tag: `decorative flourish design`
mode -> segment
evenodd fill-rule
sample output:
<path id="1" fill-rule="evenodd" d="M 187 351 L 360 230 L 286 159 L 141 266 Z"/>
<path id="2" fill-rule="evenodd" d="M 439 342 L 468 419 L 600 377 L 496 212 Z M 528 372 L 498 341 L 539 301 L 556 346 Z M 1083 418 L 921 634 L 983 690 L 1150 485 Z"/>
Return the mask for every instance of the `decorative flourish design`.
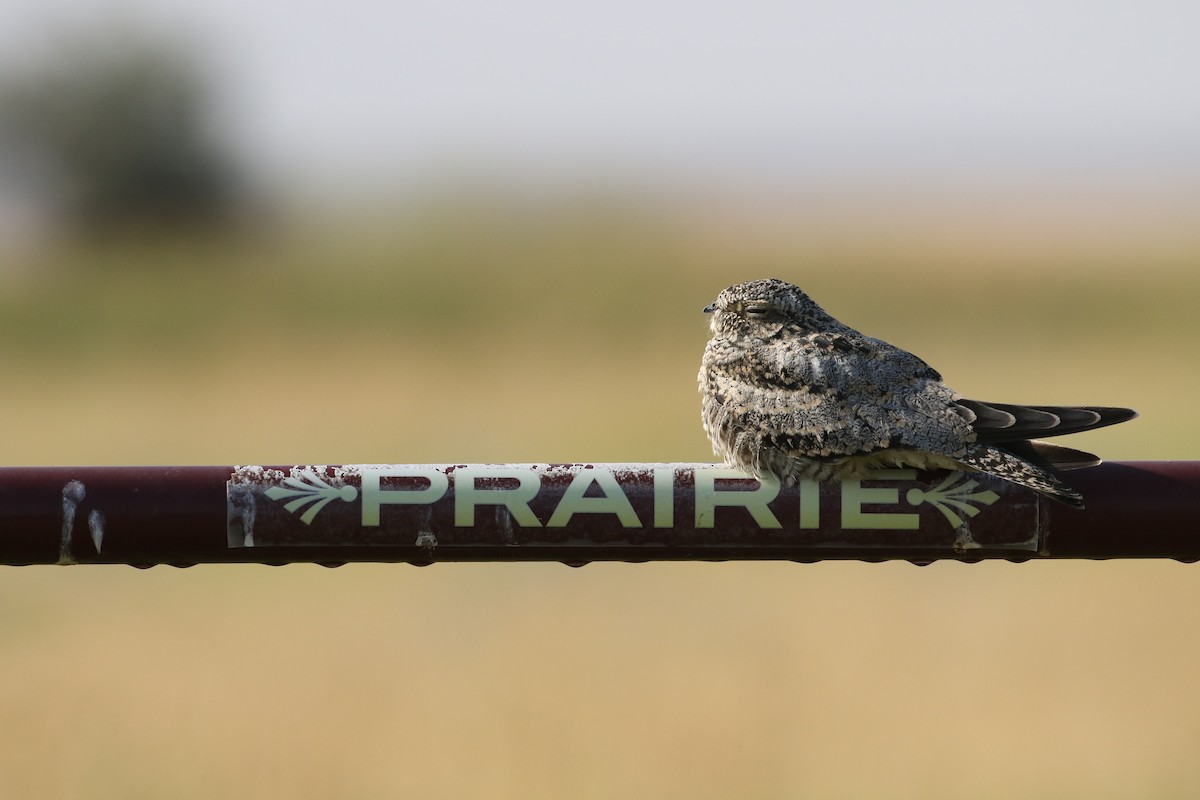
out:
<path id="1" fill-rule="evenodd" d="M 969 518 L 977 516 L 984 506 L 989 506 L 1000 497 L 991 490 L 975 491 L 980 485 L 978 481 L 969 477 L 960 470 L 951 473 L 937 486 L 927 491 L 917 488 L 910 489 L 906 494 L 907 502 L 914 506 L 927 502 L 942 513 L 953 528 L 960 529 L 967 523 L 960 513 Z"/>
<path id="2" fill-rule="evenodd" d="M 289 498 L 295 498 L 284 504 L 284 509 L 294 514 L 306 506 L 311 505 L 299 518 L 306 525 L 310 525 L 316 515 L 330 502 L 336 499 L 340 499 L 345 502 L 353 502 L 359 495 L 356 487 L 348 485 L 337 487 L 325 482 L 313 470 L 302 470 L 297 475 L 285 479 L 282 486 L 275 486 L 263 492 L 268 498 L 279 501 Z"/>

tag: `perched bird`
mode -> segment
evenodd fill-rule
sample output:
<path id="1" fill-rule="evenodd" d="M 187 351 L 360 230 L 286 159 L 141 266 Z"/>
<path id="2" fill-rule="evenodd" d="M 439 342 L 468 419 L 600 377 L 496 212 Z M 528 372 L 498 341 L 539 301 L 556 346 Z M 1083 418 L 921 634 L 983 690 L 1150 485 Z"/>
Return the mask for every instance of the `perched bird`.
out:
<path id="1" fill-rule="evenodd" d="M 760 477 L 774 476 L 787 485 L 801 479 L 826 480 L 857 476 L 873 468 L 957 469 L 983 472 L 1032 489 L 1073 506 L 1083 507 L 1081 496 L 1047 469 L 1070 469 L 1100 464 L 1100 459 L 1089 453 L 1032 440 L 1102 427 L 1135 418 L 1136 412 L 1127 408 L 1010 405 L 967 400 L 944 384 L 941 375 L 919 358 L 893 345 L 867 336 L 833 318 L 797 286 L 773 278 L 739 284 L 723 290 L 709 307 L 711 335 L 699 371 L 703 424 L 716 452 L 729 464 Z"/>

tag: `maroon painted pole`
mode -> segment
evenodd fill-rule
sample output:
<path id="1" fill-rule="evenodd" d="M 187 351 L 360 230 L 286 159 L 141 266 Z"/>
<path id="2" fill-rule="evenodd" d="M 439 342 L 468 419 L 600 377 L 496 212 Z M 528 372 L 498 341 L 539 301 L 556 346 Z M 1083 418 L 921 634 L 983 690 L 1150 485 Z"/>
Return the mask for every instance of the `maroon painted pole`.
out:
<path id="1" fill-rule="evenodd" d="M 505 561 L 793 560 L 807 562 L 831 559 L 934 561 L 939 559 L 1144 558 L 1200 559 L 1200 462 L 1119 462 L 1069 473 L 1065 478 L 1084 495 L 1087 507 L 1078 511 L 1019 487 L 975 473 L 884 470 L 861 480 L 779 487 L 712 464 L 421 465 L 0 468 L 0 564 L 115 563 L 139 565 L 229 562 L 290 563 Z"/>

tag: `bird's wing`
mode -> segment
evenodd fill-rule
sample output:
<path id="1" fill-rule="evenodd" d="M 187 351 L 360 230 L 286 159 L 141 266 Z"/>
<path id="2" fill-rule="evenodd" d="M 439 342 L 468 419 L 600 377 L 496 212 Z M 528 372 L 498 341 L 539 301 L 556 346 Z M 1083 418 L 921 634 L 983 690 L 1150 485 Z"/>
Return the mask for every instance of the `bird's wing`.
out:
<path id="1" fill-rule="evenodd" d="M 879 397 L 900 387 L 926 381 L 941 382 L 941 375 L 917 356 L 885 342 L 858 334 L 816 333 L 801 338 L 778 342 L 761 350 L 759 368 L 752 372 L 762 385 L 786 389 L 804 387 L 813 392 L 826 392 L 844 396 Z"/>
<path id="2" fill-rule="evenodd" d="M 970 435 L 965 412 L 956 409 L 952 402 L 958 397 L 940 381 L 940 375 L 919 358 L 887 343 L 859 335 L 818 333 L 762 348 L 746 357 L 759 360 L 743 371 L 749 411 L 740 422 L 777 446 L 812 459 L 837 459 L 869 454 L 890 446 L 950 454 L 960 451 Z"/>

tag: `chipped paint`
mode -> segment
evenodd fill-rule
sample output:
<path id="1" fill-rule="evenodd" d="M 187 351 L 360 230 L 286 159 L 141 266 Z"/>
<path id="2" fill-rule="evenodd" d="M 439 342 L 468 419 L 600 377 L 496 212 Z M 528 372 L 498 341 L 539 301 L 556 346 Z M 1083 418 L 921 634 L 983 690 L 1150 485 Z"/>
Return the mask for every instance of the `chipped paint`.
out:
<path id="1" fill-rule="evenodd" d="M 104 536 L 105 516 L 103 512 L 99 509 L 94 508 L 89 511 L 88 516 L 88 525 L 90 536 L 97 553 L 102 552 Z"/>
<path id="2" fill-rule="evenodd" d="M 86 487 L 81 481 L 72 479 L 64 484 L 62 490 L 62 522 L 58 564 L 63 565 L 77 564 L 72 553 L 72 541 L 75 515 L 79 505 L 86 497 Z"/>

